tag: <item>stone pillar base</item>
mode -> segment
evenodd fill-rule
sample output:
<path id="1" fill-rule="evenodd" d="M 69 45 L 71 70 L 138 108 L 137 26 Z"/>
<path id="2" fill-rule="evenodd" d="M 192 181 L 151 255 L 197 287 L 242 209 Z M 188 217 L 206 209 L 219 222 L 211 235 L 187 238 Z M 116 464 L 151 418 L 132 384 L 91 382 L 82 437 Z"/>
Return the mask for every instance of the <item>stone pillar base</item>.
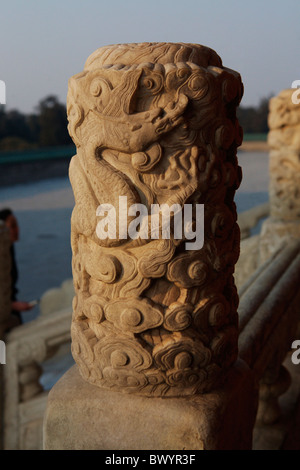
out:
<path id="1" fill-rule="evenodd" d="M 251 372 L 243 361 L 237 361 L 222 389 L 206 394 L 181 398 L 151 398 L 106 390 L 90 384 L 83 380 L 75 364 L 57 383 L 50 392 L 44 422 L 44 450 L 176 450 L 231 449 L 236 450 L 252 448 L 252 433 L 257 407 L 257 393 Z"/>

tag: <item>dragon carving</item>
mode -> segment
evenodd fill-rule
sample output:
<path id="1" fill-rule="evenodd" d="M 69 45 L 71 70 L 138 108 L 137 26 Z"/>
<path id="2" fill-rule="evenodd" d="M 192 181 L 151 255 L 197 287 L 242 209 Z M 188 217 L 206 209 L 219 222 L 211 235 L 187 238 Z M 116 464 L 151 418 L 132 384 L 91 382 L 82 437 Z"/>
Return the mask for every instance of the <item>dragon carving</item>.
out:
<path id="1" fill-rule="evenodd" d="M 243 92 L 239 74 L 222 66 L 220 57 L 209 48 L 194 44 L 145 43 L 109 46 L 98 49 L 88 58 L 83 72 L 69 80 L 68 105 L 69 132 L 78 150 L 70 165 L 70 176 L 75 198 L 72 220 L 73 275 L 76 294 L 73 302 L 72 353 L 83 377 L 91 383 L 114 390 L 154 396 L 182 396 L 205 392 L 217 386 L 237 357 L 237 296 L 233 278 L 234 267 L 239 255 L 239 231 L 236 221 L 234 194 L 240 183 L 241 173 L 237 163 L 236 148 L 241 143 L 242 133 L 236 118 L 236 110 Z M 151 227 L 150 205 L 204 204 L 204 246 L 199 250 L 184 250 L 185 237 L 176 239 L 172 230 L 168 239 L 136 238 L 125 237 L 120 225 L 119 202 L 126 196 L 127 208 L 141 203 L 150 210 L 145 224 Z M 117 237 L 100 239 L 96 231 L 98 220 L 97 209 L 100 204 L 109 204 L 116 209 Z M 125 210 L 126 226 L 134 219 Z"/>

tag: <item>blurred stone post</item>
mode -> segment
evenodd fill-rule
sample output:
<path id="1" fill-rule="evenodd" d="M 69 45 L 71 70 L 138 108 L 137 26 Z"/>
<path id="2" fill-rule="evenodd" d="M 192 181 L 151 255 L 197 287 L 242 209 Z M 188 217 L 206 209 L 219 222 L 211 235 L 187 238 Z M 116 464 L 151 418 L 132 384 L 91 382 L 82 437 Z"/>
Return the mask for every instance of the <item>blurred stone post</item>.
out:
<path id="1" fill-rule="evenodd" d="M 75 292 L 72 326 L 72 353 L 77 364 L 55 386 L 50 393 L 46 412 L 44 441 L 46 449 L 250 449 L 257 399 L 251 374 L 244 363 L 238 360 L 238 298 L 233 277 L 234 267 L 239 255 L 239 232 L 234 196 L 242 177 L 235 152 L 242 139 L 242 132 L 236 118 L 236 110 L 244 90 L 239 74 L 223 66 L 220 57 L 211 49 L 196 44 L 144 43 L 101 47 L 88 58 L 83 72 L 70 79 L 68 98 L 69 131 L 77 147 L 77 155 L 71 160 L 70 177 L 75 197 L 75 206 L 72 216 L 73 273 Z M 153 206 L 162 210 L 161 219 L 152 212 Z"/>
<path id="2" fill-rule="evenodd" d="M 287 89 L 282 91 L 275 97 L 270 100 L 269 111 L 269 127 L 268 142 L 270 149 L 269 159 L 270 179 L 269 196 L 270 194 L 270 217 L 263 223 L 262 227 L 260 245 L 260 262 L 262 263 L 272 255 L 282 244 L 287 243 L 290 237 L 300 238 L 300 157 L 300 104 L 293 103 L 293 95 L 296 89 Z"/>

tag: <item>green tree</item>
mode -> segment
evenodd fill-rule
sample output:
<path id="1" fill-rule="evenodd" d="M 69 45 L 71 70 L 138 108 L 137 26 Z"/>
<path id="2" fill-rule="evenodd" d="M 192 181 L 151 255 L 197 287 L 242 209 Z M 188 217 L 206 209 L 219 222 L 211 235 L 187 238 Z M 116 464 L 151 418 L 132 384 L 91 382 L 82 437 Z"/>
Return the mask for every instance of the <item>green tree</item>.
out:
<path id="1" fill-rule="evenodd" d="M 261 99 L 258 107 L 246 107 L 240 106 L 237 111 L 237 116 L 239 120 L 240 125 L 243 127 L 244 133 L 266 133 L 269 131 L 268 124 L 269 102 L 271 96 Z"/>
<path id="2" fill-rule="evenodd" d="M 56 96 L 51 95 L 40 101 L 37 109 L 38 113 L 39 137 L 39 142 L 40 146 L 55 146 L 71 144 L 71 140 L 67 130 L 67 120 L 66 107 L 59 102 Z"/>

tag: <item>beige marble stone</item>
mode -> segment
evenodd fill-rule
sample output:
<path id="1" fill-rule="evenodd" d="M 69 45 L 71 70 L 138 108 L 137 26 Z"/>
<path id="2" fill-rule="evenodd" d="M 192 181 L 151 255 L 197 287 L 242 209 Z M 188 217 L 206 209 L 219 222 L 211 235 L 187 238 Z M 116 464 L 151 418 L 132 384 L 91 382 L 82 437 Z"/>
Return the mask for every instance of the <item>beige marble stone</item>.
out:
<path id="1" fill-rule="evenodd" d="M 296 89 L 285 89 L 280 91 L 278 95 L 270 99 L 269 106 L 269 111 L 268 122 L 270 129 L 271 133 L 268 137 L 269 144 L 272 148 L 276 148 L 278 146 L 274 141 L 272 137 L 276 135 L 271 132 L 278 130 L 282 130 L 284 134 L 287 129 L 295 126 L 300 125 L 300 117 L 299 106 L 294 103 L 293 102 L 292 96 Z M 285 145 L 291 146 L 292 142 L 289 140 Z M 281 144 L 278 145 L 281 147 Z"/>
<path id="2" fill-rule="evenodd" d="M 12 329 L 5 337 L 6 347 L 6 365 L 1 369 L 3 373 L 3 386 L 0 391 L 3 391 L 3 406 L 1 410 L 3 414 L 2 418 L 3 446 L 5 450 L 41 450 L 43 416 L 45 411 L 48 392 L 44 390 L 40 382 L 40 378 L 45 361 L 55 357 L 56 353 L 60 353 L 62 346 L 68 344 L 70 349 L 70 329 L 72 310 L 70 306 L 66 309 L 54 312 L 48 315 L 41 315 L 36 319 Z"/>
<path id="3" fill-rule="evenodd" d="M 263 223 L 260 236 L 259 251 L 259 256 L 260 262 L 263 262 L 271 257 L 281 247 L 287 246 L 290 242 L 291 238 L 296 239 L 300 239 L 300 221 L 284 221 L 275 219 L 275 220 L 270 217 Z"/>
<path id="4" fill-rule="evenodd" d="M 69 370 L 50 392 L 44 422 L 44 450 L 212 450 L 234 450 L 251 449 L 252 441 L 252 429 L 254 425 L 256 409 L 256 390 L 253 384 L 251 372 L 242 361 L 238 361 L 231 370 L 224 387 L 209 394 L 195 395 L 189 398 L 179 397 L 166 399 L 161 397 L 151 398 L 115 392 L 94 386 L 83 380 L 76 365 Z"/>
<path id="5" fill-rule="evenodd" d="M 269 257 L 279 248 L 281 244 L 286 244 L 290 238 L 299 238 L 300 234 L 300 199 L 299 194 L 300 176 L 300 162 L 299 158 L 300 146 L 300 109 L 299 105 L 293 103 L 292 96 L 295 91 L 294 89 L 281 90 L 278 95 L 270 100 L 269 110 L 269 118 L 268 118 L 270 129 L 268 136 L 268 142 L 270 149 L 270 161 L 269 165 L 270 171 L 270 184 L 269 188 L 270 202 L 270 217 L 264 223 L 262 227 L 259 254 L 262 263 Z"/>
<path id="6" fill-rule="evenodd" d="M 270 100 L 269 124 L 270 130 L 268 137 L 268 141 L 270 148 L 270 193 L 271 217 L 285 221 L 297 220 L 300 216 L 299 178 L 300 170 L 299 154 L 300 148 L 300 106 L 293 103 L 292 96 L 295 90 L 294 89 L 282 90 L 276 97 Z"/>
<path id="7" fill-rule="evenodd" d="M 141 43 L 101 47 L 89 57 L 82 72 L 70 79 L 68 97 L 69 131 L 77 147 L 77 154 L 71 161 L 70 176 L 75 198 L 75 206 L 72 216 L 73 277 L 76 295 L 73 302 L 72 351 L 82 376 L 90 383 L 104 388 L 149 396 L 187 396 L 209 391 L 220 385 L 237 359 L 237 295 L 233 277 L 234 267 L 239 255 L 239 231 L 234 196 L 242 178 L 235 151 L 242 141 L 242 132 L 236 118 L 236 110 L 243 92 L 243 87 L 238 73 L 223 66 L 220 57 L 212 50 L 201 45 L 174 43 Z M 155 239 L 152 232 L 150 210 L 153 204 L 177 205 L 182 211 L 185 204 L 197 205 L 204 204 L 204 246 L 186 248 L 190 231 L 177 238 L 172 222 L 168 239 L 162 236 L 163 222 L 159 222 L 160 237 Z M 116 210 L 116 235 L 101 239 L 98 230 L 101 219 L 95 212 L 104 203 Z M 148 213 L 143 220 L 148 239 L 142 237 L 140 231 L 135 238 L 128 236 L 124 228 L 137 222 L 132 214 L 126 215 L 129 207 L 141 203 Z M 195 227 L 199 221 L 194 213 L 191 226 Z M 121 207 L 120 197 L 127 198 L 125 206 Z"/>
<path id="8" fill-rule="evenodd" d="M 73 279 L 66 279 L 61 285 L 60 287 L 52 288 L 48 290 L 42 295 L 39 306 L 41 315 L 47 315 L 64 309 L 72 306 L 72 301 L 74 296 L 74 292 Z"/>
<path id="9" fill-rule="evenodd" d="M 239 259 L 236 265 L 234 277 L 238 292 L 244 284 L 255 271 L 258 267 L 259 263 L 258 249 L 259 247 L 260 235 L 256 235 L 245 239 L 241 241 L 241 251 Z"/>

